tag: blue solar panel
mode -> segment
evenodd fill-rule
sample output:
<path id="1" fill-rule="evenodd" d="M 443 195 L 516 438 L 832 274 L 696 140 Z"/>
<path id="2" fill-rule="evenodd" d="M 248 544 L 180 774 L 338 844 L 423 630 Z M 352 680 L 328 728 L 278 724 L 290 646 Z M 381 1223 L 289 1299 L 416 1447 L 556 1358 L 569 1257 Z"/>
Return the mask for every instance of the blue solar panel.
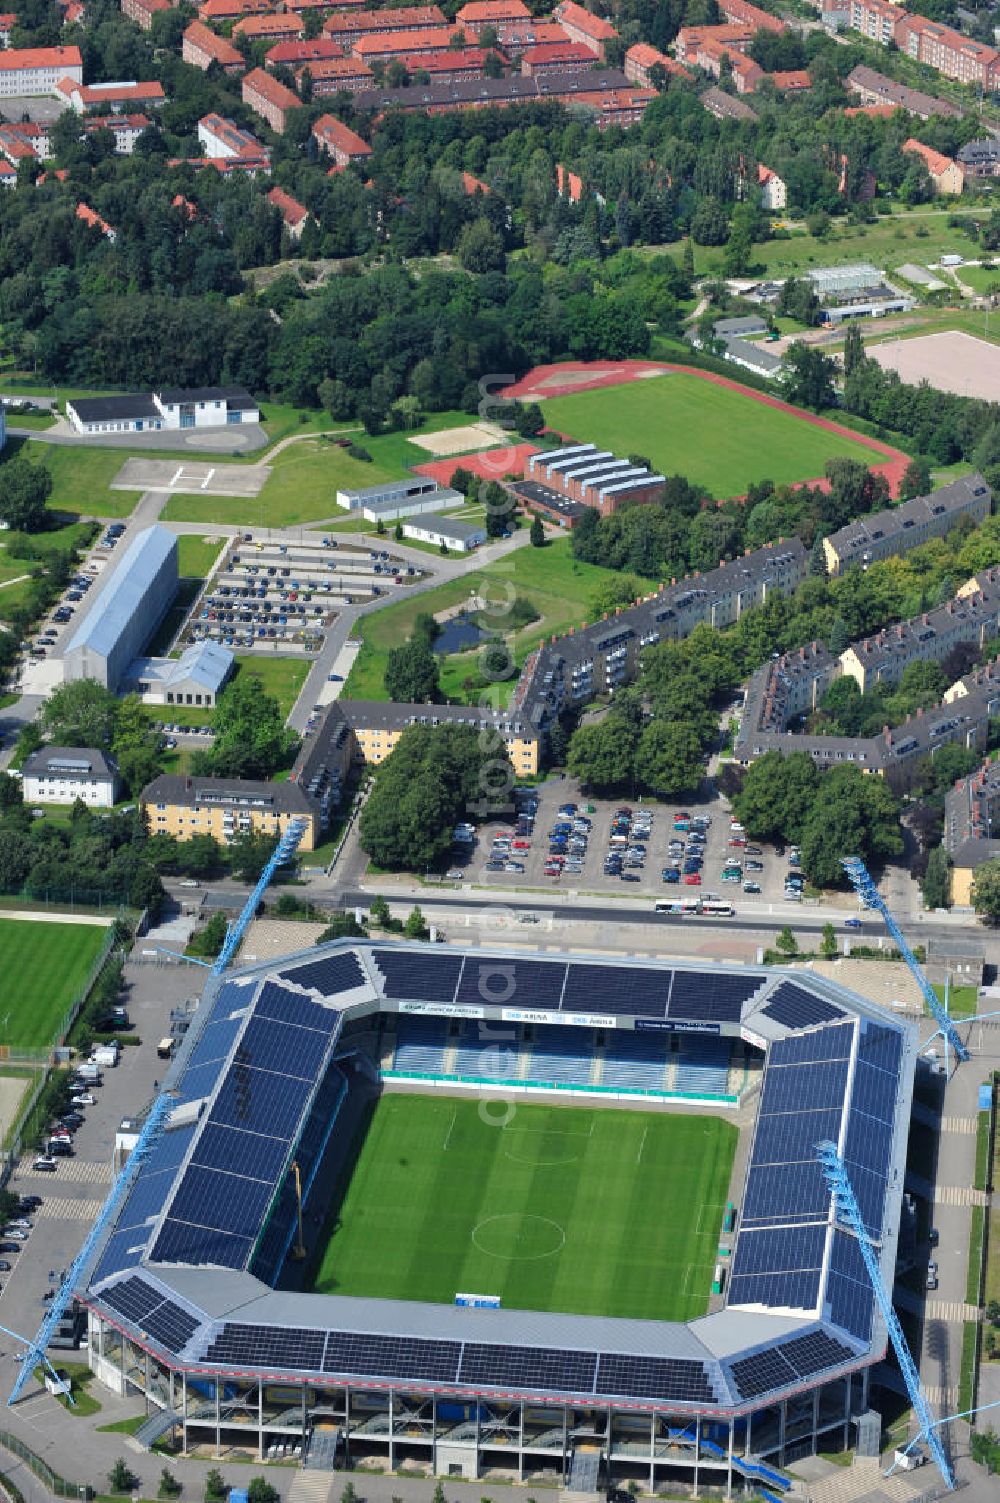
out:
<path id="1" fill-rule="evenodd" d="M 831 1025 L 806 1034 L 789 1036 L 772 1044 L 769 1054 L 769 1064 L 773 1066 L 844 1059 L 850 1055 L 854 1033 L 854 1023 Z"/>
<path id="2" fill-rule="evenodd" d="M 154 1261 L 169 1263 L 174 1262 L 193 1265 L 210 1264 L 236 1269 L 243 1268 L 252 1248 L 252 1238 L 240 1237 L 190 1224 L 168 1217 L 164 1222 L 153 1249 Z"/>
<path id="3" fill-rule="evenodd" d="M 854 1239 L 840 1230 L 834 1234 L 830 1273 L 827 1282 L 827 1300 L 829 1304 L 829 1320 L 864 1341 L 871 1340 L 874 1295 L 861 1253 Z"/>
<path id="4" fill-rule="evenodd" d="M 214 1089 L 225 1063 L 220 1060 L 214 1060 L 200 1065 L 193 1069 L 189 1068 L 185 1071 L 178 1088 L 177 1096 L 179 1104 L 200 1100 L 210 1095 Z"/>
<path id="5" fill-rule="evenodd" d="M 273 1182 L 265 1182 L 198 1166 L 190 1166 L 186 1171 L 170 1206 L 170 1218 L 252 1239 L 256 1236 L 273 1193 Z"/>
<path id="6" fill-rule="evenodd" d="M 336 1029 L 340 1020 L 340 1014 L 269 980 L 262 985 L 254 1011 L 255 1018 L 271 1018 L 283 1023 L 314 1030 L 328 1036 Z"/>
<path id="7" fill-rule="evenodd" d="M 462 967 L 462 957 L 435 953 L 400 950 L 376 949 L 371 954 L 384 980 L 384 995 L 389 998 L 406 998 L 452 1002 Z"/>
<path id="8" fill-rule="evenodd" d="M 825 1218 L 829 1208 L 829 1193 L 818 1161 L 753 1167 L 748 1176 L 744 1204 L 741 1217 L 743 1225 L 796 1222 L 809 1218 Z"/>
<path id="9" fill-rule="evenodd" d="M 142 1226 L 160 1213 L 170 1192 L 175 1176 L 176 1170 L 165 1170 L 155 1174 L 142 1172 L 131 1190 L 117 1220 L 117 1229 Z"/>
<path id="10" fill-rule="evenodd" d="M 892 1137 L 892 1124 L 875 1120 L 856 1110 L 852 1110 L 849 1116 L 844 1156 L 847 1161 L 875 1171 L 885 1176 L 888 1168 Z"/>
<path id="11" fill-rule="evenodd" d="M 295 1130 L 312 1082 L 287 1078 L 281 1075 L 252 1068 L 234 1059 L 213 1107 L 210 1120 L 216 1123 L 258 1131 L 266 1135 L 289 1138 Z"/>
<path id="12" fill-rule="evenodd" d="M 859 1110 L 868 1116 L 886 1124 L 891 1124 L 894 1116 L 898 1089 L 898 1078 L 859 1058 L 856 1067 L 852 1095 L 852 1110 Z"/>
<path id="13" fill-rule="evenodd" d="M 872 1237 L 881 1237 L 884 1217 L 884 1207 L 887 1181 L 884 1173 L 862 1168 L 848 1160 L 846 1166 L 865 1226 Z"/>
<path id="14" fill-rule="evenodd" d="M 185 1063 L 186 1070 L 190 1070 L 199 1066 L 208 1061 L 218 1061 L 228 1056 L 237 1035 L 244 1022 L 243 1015 L 216 1022 L 210 1022 L 199 1037 Z"/>
<path id="15" fill-rule="evenodd" d="M 819 1141 L 838 1140 L 842 1114 L 840 1108 L 823 1111 L 805 1111 L 793 1113 L 777 1113 L 759 1116 L 753 1147 L 753 1165 L 799 1161 L 815 1158 L 815 1146 Z"/>
<path id="16" fill-rule="evenodd" d="M 753 976 L 735 976 L 676 971 L 669 1001 L 669 1015 L 670 1019 L 739 1022 L 745 1004 L 761 986 L 761 978 Z"/>
<path id="17" fill-rule="evenodd" d="M 110 1237 L 107 1242 L 93 1274 L 92 1283 L 96 1284 L 118 1272 L 137 1265 L 145 1250 L 146 1237 L 139 1228 L 118 1231 Z"/>
<path id="18" fill-rule="evenodd" d="M 456 996 L 456 1003 L 465 1006 L 510 1006 L 555 1009 L 559 1007 L 567 968 L 565 963 L 488 957 L 467 956 Z"/>
<path id="19" fill-rule="evenodd" d="M 562 1004 L 564 1012 L 603 1013 L 664 1018 L 672 973 L 668 970 L 649 970 L 612 965 L 572 964 L 569 968 Z"/>
<path id="20" fill-rule="evenodd" d="M 890 1074 L 898 1074 L 902 1055 L 903 1039 L 898 1030 L 888 1028 L 867 1021 L 862 1029 L 859 1047 L 859 1058 Z"/>
<path id="21" fill-rule="evenodd" d="M 292 1026 L 273 1020 L 254 1017 L 248 1024 L 239 1045 L 236 1057 L 243 1063 L 275 1071 L 285 1076 L 311 1080 L 318 1074 L 330 1037 L 310 1029 Z"/>
<path id="22" fill-rule="evenodd" d="M 764 1015 L 789 1028 L 804 1029 L 845 1016 L 841 1009 L 794 983 L 784 981 L 776 989 L 762 1010 Z"/>
<path id="23" fill-rule="evenodd" d="M 842 1105 L 846 1092 L 849 1063 L 846 1059 L 814 1064 L 807 1068 L 776 1068 L 769 1060 L 764 1079 L 760 1110 L 765 1113 L 789 1111 L 836 1109 Z"/>
<path id="24" fill-rule="evenodd" d="M 822 1267 L 828 1227 L 820 1225 L 740 1231 L 733 1263 L 733 1274 L 770 1273 Z"/>
<path id="25" fill-rule="evenodd" d="M 367 978 L 356 955 L 348 951 L 290 967 L 279 974 L 281 978 L 329 997 L 365 984 Z"/>
<path id="26" fill-rule="evenodd" d="M 215 1169 L 226 1170 L 255 1179 L 273 1182 L 280 1173 L 288 1156 L 288 1143 L 286 1139 L 280 1139 L 221 1126 L 210 1121 L 205 1125 L 191 1161 Z"/>
<path id="27" fill-rule="evenodd" d="M 733 1305 L 752 1304 L 775 1308 L 790 1308 L 814 1311 L 818 1302 L 821 1271 L 817 1269 L 786 1273 L 743 1275 L 735 1275 L 730 1279 L 728 1304 Z"/>

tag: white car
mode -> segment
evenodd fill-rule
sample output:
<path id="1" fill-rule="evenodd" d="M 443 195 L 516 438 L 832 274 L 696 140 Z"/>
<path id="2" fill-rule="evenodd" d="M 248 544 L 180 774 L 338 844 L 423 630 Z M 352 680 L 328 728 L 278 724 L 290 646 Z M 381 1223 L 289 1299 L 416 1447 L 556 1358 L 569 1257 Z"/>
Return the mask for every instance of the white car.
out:
<path id="1" fill-rule="evenodd" d="M 96 1104 L 96 1098 L 89 1092 L 84 1092 L 73 1095 L 70 1099 L 71 1105 L 75 1107 L 88 1106 Z"/>

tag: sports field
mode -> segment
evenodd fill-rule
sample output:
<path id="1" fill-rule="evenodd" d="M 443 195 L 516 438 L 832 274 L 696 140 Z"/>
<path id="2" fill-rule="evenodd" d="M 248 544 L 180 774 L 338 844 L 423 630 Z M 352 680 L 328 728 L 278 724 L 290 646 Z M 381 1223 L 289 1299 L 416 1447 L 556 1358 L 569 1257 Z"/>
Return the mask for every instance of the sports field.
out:
<path id="1" fill-rule="evenodd" d="M 856 442 L 719 384 L 679 372 L 544 400 L 541 406 L 548 426 L 581 442 L 592 442 L 620 456 L 643 454 L 661 474 L 679 474 L 706 487 L 717 500 L 744 494 L 751 483 L 768 477 L 779 485 L 821 477 L 827 458 L 847 456 L 871 465 L 885 460 L 859 437 Z"/>
<path id="2" fill-rule="evenodd" d="M 52 1043 L 64 1015 L 85 982 L 108 933 L 104 925 L 29 921 L 0 918 L 0 974 L 6 978 L 0 1009 L 0 1045 L 15 1047 L 45 1047 Z"/>
<path id="3" fill-rule="evenodd" d="M 737 1137 L 733 1124 L 707 1116 L 491 1103 L 495 1126 L 482 1115 L 479 1102 L 388 1094 L 377 1105 L 344 1194 L 326 1229 L 329 1239 L 311 1285 L 317 1292 L 450 1303 L 458 1291 L 500 1295 L 506 1308 L 684 1321 L 705 1313 Z"/>

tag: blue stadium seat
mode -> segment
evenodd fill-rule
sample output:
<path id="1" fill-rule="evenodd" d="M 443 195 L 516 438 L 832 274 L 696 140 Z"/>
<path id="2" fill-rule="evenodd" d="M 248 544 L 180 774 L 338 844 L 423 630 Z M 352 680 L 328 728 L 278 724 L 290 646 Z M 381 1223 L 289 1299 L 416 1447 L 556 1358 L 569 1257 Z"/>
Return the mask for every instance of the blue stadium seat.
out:
<path id="1" fill-rule="evenodd" d="M 396 1070 L 438 1075 L 443 1073 L 447 1046 L 447 1021 L 438 1017 L 400 1017 L 398 1037 L 393 1066 Z"/>
<path id="2" fill-rule="evenodd" d="M 536 1030 L 528 1059 L 525 1080 L 531 1082 L 549 1082 L 559 1084 L 587 1086 L 591 1083 L 593 1048 L 592 1035 L 585 1029 L 538 1026 Z"/>
<path id="3" fill-rule="evenodd" d="M 474 1021 L 463 1023 L 461 1034 L 449 1040 L 450 1050 L 448 1061 L 449 1073 L 457 1078 L 512 1080 L 517 1078 L 521 1048 L 520 1029 L 516 1033 L 511 1025 L 484 1024 Z M 500 1036 L 506 1032 L 510 1037 Z"/>
<path id="4" fill-rule="evenodd" d="M 682 1036 L 674 1086 L 678 1092 L 715 1095 L 723 1095 L 727 1093 L 730 1046 L 726 1040 L 700 1038 L 696 1036 Z"/>
<path id="5" fill-rule="evenodd" d="M 602 1086 L 626 1090 L 664 1090 L 667 1057 L 665 1040 L 636 1033 L 623 1032 L 611 1034 L 606 1047 L 601 1078 Z"/>

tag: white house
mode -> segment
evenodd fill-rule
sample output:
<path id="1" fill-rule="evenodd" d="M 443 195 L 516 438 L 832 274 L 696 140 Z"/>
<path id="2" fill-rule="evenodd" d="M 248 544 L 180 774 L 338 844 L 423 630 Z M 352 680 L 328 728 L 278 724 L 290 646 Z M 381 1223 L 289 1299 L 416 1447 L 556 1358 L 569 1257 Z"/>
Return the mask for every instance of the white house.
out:
<path id="1" fill-rule="evenodd" d="M 485 543 L 487 536 L 485 526 L 481 523 L 472 523 L 448 516 L 431 514 L 418 521 L 403 522 L 403 535 L 439 547 L 443 544 L 451 551 L 469 552 Z"/>
<path id="2" fill-rule="evenodd" d="M 762 207 L 769 211 L 783 210 L 787 204 L 787 186 L 784 180 L 775 172 L 762 164 L 758 164 L 758 181 L 760 189 Z"/>
<path id="3" fill-rule="evenodd" d="M 191 389 L 172 389 L 140 396 L 97 398 L 78 398 L 66 403 L 66 415 L 76 432 L 87 434 L 123 432 L 140 432 L 196 428 L 213 428 L 261 422 L 258 403 L 242 387 L 211 387 Z"/>
<path id="4" fill-rule="evenodd" d="M 46 746 L 26 759 L 21 770 L 23 794 L 26 803 L 73 804 L 78 798 L 91 807 L 112 808 L 116 801 L 119 789 L 119 777 L 114 763 L 101 751 L 87 748 Z"/>

